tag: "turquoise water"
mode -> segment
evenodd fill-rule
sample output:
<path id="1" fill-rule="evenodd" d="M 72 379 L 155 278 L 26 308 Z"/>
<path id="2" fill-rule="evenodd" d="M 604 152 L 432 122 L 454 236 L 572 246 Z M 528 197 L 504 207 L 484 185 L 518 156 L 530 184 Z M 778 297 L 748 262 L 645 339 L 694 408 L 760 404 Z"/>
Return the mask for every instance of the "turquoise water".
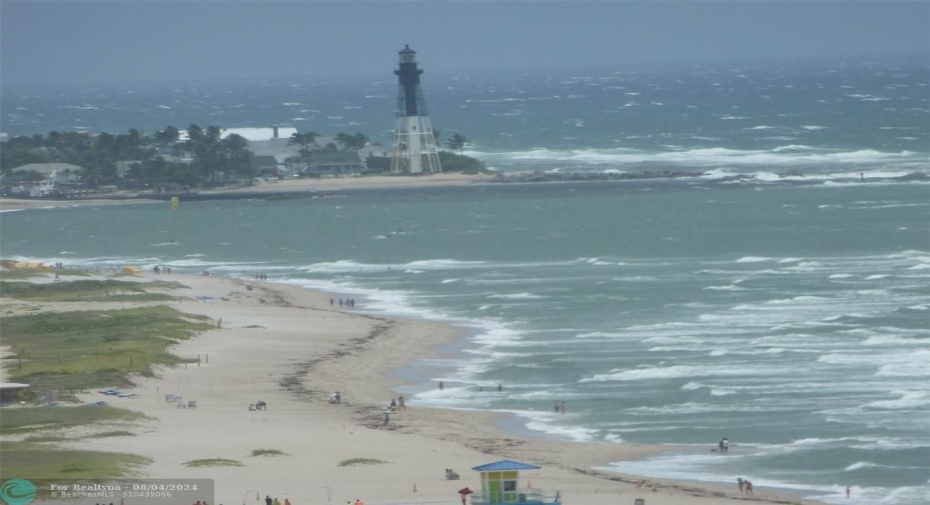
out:
<path id="1" fill-rule="evenodd" d="M 514 185 L 445 189 L 377 191 L 298 201 L 188 202 L 176 213 L 163 204 L 9 212 L 0 214 L 3 234 L 2 256 L 98 266 L 171 264 L 176 270 L 248 277 L 264 271 L 272 279 L 357 297 L 363 310 L 448 321 L 474 329 L 461 354 L 424 364 L 428 373 L 406 390 L 418 403 L 512 412 L 526 428 L 573 440 L 683 444 L 694 451 L 615 466 L 619 471 L 728 482 L 740 475 L 757 483 L 838 493 L 849 484 L 866 503 L 921 503 L 927 492 L 930 392 L 930 265 L 927 184 L 719 186 L 658 182 Z M 728 458 L 708 451 L 724 435 L 735 444 Z M 566 401 L 566 415 L 552 414 L 553 401 Z M 438 379 L 446 382 L 442 394 L 433 387 Z M 489 391 L 504 383 L 505 394 Z"/>
<path id="2" fill-rule="evenodd" d="M 445 321 L 471 329 L 467 341 L 445 358 L 422 363 L 403 392 L 422 404 L 510 412 L 518 428 L 574 440 L 671 444 L 676 451 L 647 461 L 613 465 L 620 472 L 731 483 L 740 476 L 760 485 L 788 487 L 833 503 L 907 505 L 930 503 L 930 183 L 894 177 L 930 174 L 930 72 L 924 59 L 626 69 L 461 76 L 423 74 L 434 126 L 462 132 L 473 141 L 468 151 L 498 170 L 638 171 L 665 168 L 700 173 L 696 178 L 621 182 L 487 185 L 474 187 L 362 191 L 291 201 L 183 202 L 177 213 L 164 204 L 0 212 L 0 256 L 96 267 L 169 264 L 177 270 L 252 278 L 256 275 L 359 299 L 359 310 Z M 320 81 L 147 84 L 133 88 L 105 86 L 78 90 L 2 90 L 3 131 L 33 133 L 78 126 L 109 131 L 200 123 L 234 127 L 291 124 L 320 132 L 361 131 L 390 139 L 395 91 L 391 74 L 357 82 Z M 709 451 L 723 436 L 734 444 L 726 458 Z M 566 401 L 566 415 L 553 413 L 555 401 Z M 739 182 L 725 182 L 735 173 L 753 177 Z"/>

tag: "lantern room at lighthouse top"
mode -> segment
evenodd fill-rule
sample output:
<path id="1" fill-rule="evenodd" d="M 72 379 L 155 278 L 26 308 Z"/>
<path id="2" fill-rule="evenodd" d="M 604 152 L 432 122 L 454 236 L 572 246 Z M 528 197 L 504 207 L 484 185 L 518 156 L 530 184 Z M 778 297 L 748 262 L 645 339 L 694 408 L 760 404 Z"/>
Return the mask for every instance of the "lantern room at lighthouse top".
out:
<path id="1" fill-rule="evenodd" d="M 405 45 L 405 48 L 399 51 L 399 64 L 416 64 L 416 51 L 409 48 L 409 45 Z"/>

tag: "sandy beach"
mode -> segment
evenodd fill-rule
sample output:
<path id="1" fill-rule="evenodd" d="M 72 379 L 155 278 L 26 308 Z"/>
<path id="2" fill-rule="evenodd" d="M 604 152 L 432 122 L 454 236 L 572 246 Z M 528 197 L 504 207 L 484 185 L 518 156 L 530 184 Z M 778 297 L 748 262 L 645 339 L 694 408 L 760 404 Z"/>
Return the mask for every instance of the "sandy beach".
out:
<path id="1" fill-rule="evenodd" d="M 298 194 L 303 192 L 324 191 L 341 191 L 384 188 L 408 188 L 450 186 L 487 183 L 494 179 L 495 175 L 485 174 L 440 173 L 423 176 L 386 176 L 311 178 L 259 181 L 250 186 L 229 187 L 197 191 L 201 194 L 218 195 L 226 194 L 232 196 L 245 193 L 254 194 Z M 138 192 L 120 191 L 101 195 L 97 198 L 75 199 L 35 199 L 0 197 L 0 211 L 42 208 L 131 204 L 152 203 L 161 202 L 161 200 L 141 198 L 135 198 Z M 183 194 L 179 197 L 184 200 Z"/>
<path id="2" fill-rule="evenodd" d="M 754 499 L 740 494 L 735 485 L 722 486 L 670 481 L 595 472 L 593 468 L 614 461 L 639 459 L 663 448 L 617 444 L 589 444 L 509 435 L 496 429 L 499 416 L 491 413 L 425 408 L 410 400 L 384 424 L 384 407 L 395 397 L 399 381 L 391 372 L 421 359 L 436 356 L 435 346 L 460 338 L 461 329 L 420 321 L 401 320 L 363 313 L 364 307 L 346 311 L 330 303 L 330 296 L 293 286 L 212 276 L 161 275 L 156 278 L 181 282 L 190 288 L 173 292 L 179 299 L 171 304 L 180 311 L 208 315 L 220 326 L 175 347 L 173 353 L 200 362 L 158 371 L 157 378 L 134 377 L 136 398 L 109 397 L 90 390 L 81 397 L 86 402 L 105 400 L 116 406 L 139 411 L 152 418 L 135 427 L 135 437 L 89 438 L 74 443 L 75 448 L 126 452 L 147 456 L 154 461 L 145 471 L 149 478 L 206 478 L 215 480 L 215 504 L 252 504 L 269 495 L 295 504 L 341 504 L 359 499 L 368 504 L 409 503 L 459 503 L 458 488 L 480 489 L 479 475 L 470 468 L 505 458 L 538 465 L 543 468 L 521 473 L 522 485 L 560 493 L 568 505 L 631 504 L 639 497 L 651 505 L 708 505 L 750 500 L 766 503 L 808 503 L 757 487 Z M 213 457 L 240 461 L 243 466 L 189 468 L 185 462 Z M 166 394 L 196 402 L 196 408 L 178 408 L 177 402 L 166 401 Z M 376 464 L 340 466 L 340 462 L 360 458 L 382 461 Z M 252 450 L 281 450 L 281 455 L 252 457 Z M 461 474 L 460 480 L 447 480 L 443 471 L 449 467 Z M 67 310 L 98 307 L 105 304 L 67 304 Z M 267 402 L 267 410 L 252 411 L 248 407 L 260 400 Z M 329 404 L 329 395 L 341 391 L 342 404 Z M 34 305 L 4 299 L 3 305 Z M 148 272 L 139 281 L 157 277 Z"/>

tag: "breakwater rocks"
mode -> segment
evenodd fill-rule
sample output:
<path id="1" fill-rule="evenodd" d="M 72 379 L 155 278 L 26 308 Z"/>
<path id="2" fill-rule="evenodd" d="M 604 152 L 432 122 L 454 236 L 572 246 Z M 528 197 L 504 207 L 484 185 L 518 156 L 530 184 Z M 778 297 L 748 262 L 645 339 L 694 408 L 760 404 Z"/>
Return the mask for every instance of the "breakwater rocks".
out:
<path id="1" fill-rule="evenodd" d="M 656 171 L 648 170 L 640 172 L 585 172 L 581 171 L 575 172 L 570 171 L 562 172 L 523 172 L 499 173 L 490 181 L 500 183 L 560 182 L 609 181 L 684 178 L 695 178 L 703 176 L 704 172 L 699 172 L 668 170 Z M 751 176 L 743 175 L 735 175 L 724 179 L 732 180 L 751 179 Z"/>
<path id="2" fill-rule="evenodd" d="M 625 181 L 659 179 L 691 179 L 704 178 L 709 182 L 721 183 L 732 182 L 772 182 L 772 179 L 759 179 L 755 174 L 738 174 L 708 179 L 705 172 L 669 170 L 646 170 L 639 172 L 622 172 L 550 171 L 498 173 L 490 182 L 501 183 L 565 182 L 608 181 Z M 867 176 L 858 173 L 836 178 L 835 182 L 899 182 L 930 181 L 930 174 L 922 172 L 914 172 L 901 176 L 883 176 L 874 174 Z M 780 179 L 800 183 L 805 178 L 805 174 L 797 170 L 790 170 L 775 174 Z M 824 182 L 823 178 L 814 177 L 808 183 Z"/>

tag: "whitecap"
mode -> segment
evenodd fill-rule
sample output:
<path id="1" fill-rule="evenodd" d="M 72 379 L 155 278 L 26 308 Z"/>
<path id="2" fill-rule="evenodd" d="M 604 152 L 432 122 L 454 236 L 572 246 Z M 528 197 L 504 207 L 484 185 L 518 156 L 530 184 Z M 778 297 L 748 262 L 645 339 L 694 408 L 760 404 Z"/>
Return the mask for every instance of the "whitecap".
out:
<path id="1" fill-rule="evenodd" d="M 856 462 L 844 468 L 844 471 L 848 472 L 864 468 L 875 467 L 879 466 L 870 462 Z"/>
<path id="2" fill-rule="evenodd" d="M 750 263 L 770 261 L 772 260 L 772 258 L 766 257 L 746 256 L 736 260 L 737 263 Z"/>
<path id="3" fill-rule="evenodd" d="M 724 285 L 722 286 L 710 286 L 702 288 L 703 290 L 722 291 L 742 291 L 746 289 L 733 285 Z"/>
<path id="4" fill-rule="evenodd" d="M 513 300 L 539 299 L 544 298 L 544 297 L 530 293 L 524 293 L 504 294 L 500 294 L 490 295 L 489 298 L 493 298 Z"/>

